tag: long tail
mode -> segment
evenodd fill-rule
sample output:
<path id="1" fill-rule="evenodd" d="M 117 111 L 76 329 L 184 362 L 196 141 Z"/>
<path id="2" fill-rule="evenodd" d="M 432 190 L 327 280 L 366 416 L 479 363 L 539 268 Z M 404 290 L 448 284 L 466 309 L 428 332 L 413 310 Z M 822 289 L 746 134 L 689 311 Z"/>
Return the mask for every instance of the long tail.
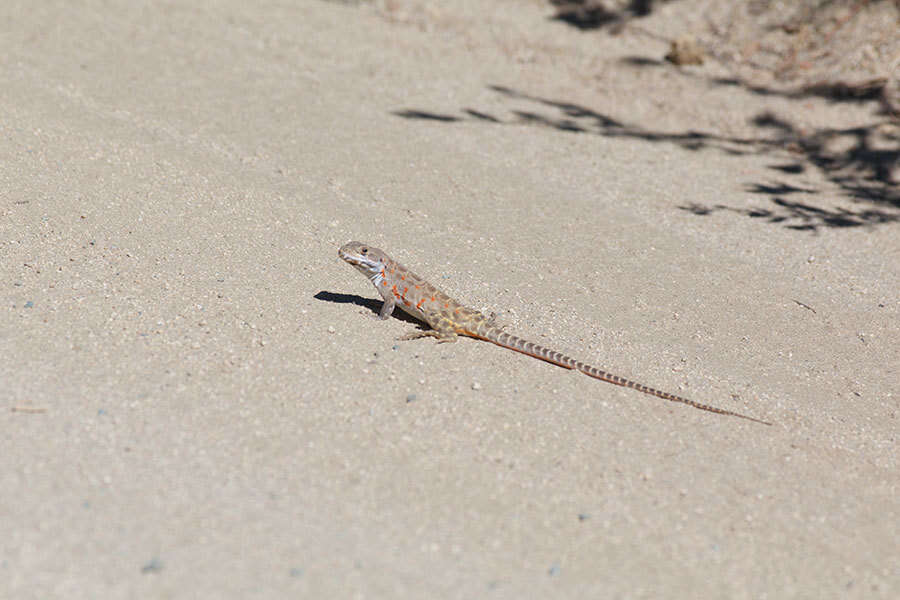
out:
<path id="1" fill-rule="evenodd" d="M 591 377 L 610 383 L 639 391 L 643 393 L 671 401 L 685 404 L 698 409 L 718 414 L 732 416 L 741 418 L 765 425 L 772 425 L 772 423 L 742 414 L 701 403 L 647 386 L 603 371 L 597 368 L 571 358 L 561 353 L 527 341 L 505 332 L 495 329 L 490 329 L 479 334 L 467 333 L 467 334 L 542 360 L 567 369 L 577 370 Z"/>

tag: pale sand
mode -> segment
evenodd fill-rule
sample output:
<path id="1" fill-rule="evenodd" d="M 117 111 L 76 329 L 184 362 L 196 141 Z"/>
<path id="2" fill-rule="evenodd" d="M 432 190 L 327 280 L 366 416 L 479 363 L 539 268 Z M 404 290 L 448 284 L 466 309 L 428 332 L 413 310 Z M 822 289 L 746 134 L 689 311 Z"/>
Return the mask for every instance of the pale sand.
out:
<path id="1" fill-rule="evenodd" d="M 204 9 L 169 4 L 5 3 L 0 7 L 1 313 L 0 598 L 888 598 L 900 596 L 900 472 L 897 459 L 900 400 L 900 209 L 883 179 L 873 201 L 854 201 L 829 168 L 777 139 L 778 126 L 754 118 L 767 112 L 805 132 L 882 124 L 884 140 L 897 134 L 875 104 L 786 97 L 713 82 L 728 73 L 714 62 L 681 71 L 662 62 L 666 41 L 635 33 L 580 32 L 550 18 L 552 6 L 535 1 L 388 3 L 395 9 L 321 2 L 273 3 L 251 10 L 232 0 Z M 596 381 L 476 340 L 398 342 L 411 323 L 373 319 L 375 289 L 336 257 L 337 246 L 354 238 L 378 245 L 464 302 L 499 314 L 510 331 L 663 390 L 776 422 L 772 428 L 692 409 Z M 641 25 L 674 36 L 681 12 L 671 2 Z M 872 149 L 896 153 L 896 137 Z M 853 150 L 852 135 L 831 150 Z"/>

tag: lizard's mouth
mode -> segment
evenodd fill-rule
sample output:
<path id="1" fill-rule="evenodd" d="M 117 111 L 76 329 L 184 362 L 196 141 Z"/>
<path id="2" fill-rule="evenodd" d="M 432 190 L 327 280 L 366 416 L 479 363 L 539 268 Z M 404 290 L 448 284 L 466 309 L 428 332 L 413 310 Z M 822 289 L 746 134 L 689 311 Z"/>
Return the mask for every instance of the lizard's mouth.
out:
<path id="1" fill-rule="evenodd" d="M 340 258 L 345 261 L 355 266 L 359 265 L 360 261 L 355 257 L 343 251 L 343 249 L 339 249 L 338 253 Z"/>
<path id="2" fill-rule="evenodd" d="M 351 265 L 363 271 L 370 271 L 374 269 L 375 265 L 361 257 L 339 250 L 339 257 Z"/>

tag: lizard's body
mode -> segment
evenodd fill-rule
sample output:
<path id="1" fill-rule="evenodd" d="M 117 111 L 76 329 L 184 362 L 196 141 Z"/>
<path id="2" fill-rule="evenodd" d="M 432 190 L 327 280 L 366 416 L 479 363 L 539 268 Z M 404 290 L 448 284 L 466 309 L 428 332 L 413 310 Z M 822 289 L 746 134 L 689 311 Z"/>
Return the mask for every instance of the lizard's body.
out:
<path id="1" fill-rule="evenodd" d="M 769 425 L 770 423 L 738 413 L 700 403 L 607 373 L 597 368 L 575 360 L 561 353 L 524 340 L 503 331 L 481 312 L 464 306 L 394 260 L 381 250 L 358 242 L 349 242 L 339 249 L 339 256 L 360 271 L 374 284 L 384 301 L 379 317 L 384 320 L 389 317 L 396 306 L 430 326 L 430 330 L 416 333 L 413 337 L 432 336 L 443 342 L 456 341 L 458 334 L 484 340 L 534 357 L 568 369 L 577 370 L 591 377 L 668 400 L 683 403 L 699 409 L 719 414 L 734 416 Z"/>

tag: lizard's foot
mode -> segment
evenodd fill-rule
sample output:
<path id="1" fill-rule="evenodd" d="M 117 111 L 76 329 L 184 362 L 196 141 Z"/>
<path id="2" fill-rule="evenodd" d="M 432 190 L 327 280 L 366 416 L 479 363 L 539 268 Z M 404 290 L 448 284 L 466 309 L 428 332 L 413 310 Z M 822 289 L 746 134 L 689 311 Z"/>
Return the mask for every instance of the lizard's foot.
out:
<path id="1" fill-rule="evenodd" d="M 506 327 L 506 324 L 501 322 L 499 317 L 496 312 L 491 312 L 487 320 L 487 324 L 491 327 L 502 330 Z"/>
<path id="2" fill-rule="evenodd" d="M 418 339 L 428 337 L 436 336 L 436 332 L 429 330 L 413 330 L 401 336 L 397 339 L 401 341 L 406 341 Z"/>
<path id="3" fill-rule="evenodd" d="M 400 340 L 412 340 L 427 337 L 436 337 L 438 343 L 455 342 L 457 337 L 456 333 L 443 333 L 433 330 L 414 330 L 398 338 Z"/>

